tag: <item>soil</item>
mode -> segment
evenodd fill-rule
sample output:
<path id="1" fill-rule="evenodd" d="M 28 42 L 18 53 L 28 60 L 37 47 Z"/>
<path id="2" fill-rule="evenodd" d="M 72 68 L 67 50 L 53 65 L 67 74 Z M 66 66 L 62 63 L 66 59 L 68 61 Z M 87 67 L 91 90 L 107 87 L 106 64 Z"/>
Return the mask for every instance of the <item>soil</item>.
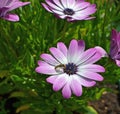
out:
<path id="1" fill-rule="evenodd" d="M 100 99 L 96 101 L 89 102 L 89 105 L 93 107 L 98 113 L 99 114 L 120 114 L 120 87 L 119 89 L 117 85 L 107 85 L 107 87 L 111 88 L 115 91 L 109 92 L 104 92 Z"/>

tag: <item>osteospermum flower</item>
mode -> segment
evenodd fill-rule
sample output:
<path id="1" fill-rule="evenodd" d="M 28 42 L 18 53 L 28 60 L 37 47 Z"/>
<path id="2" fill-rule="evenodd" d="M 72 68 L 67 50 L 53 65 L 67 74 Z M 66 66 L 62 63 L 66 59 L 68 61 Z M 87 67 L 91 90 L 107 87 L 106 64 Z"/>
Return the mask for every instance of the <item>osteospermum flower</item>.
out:
<path id="1" fill-rule="evenodd" d="M 116 64 L 116 65 L 120 67 L 120 32 L 117 32 L 117 31 L 113 29 L 112 32 L 111 39 L 110 52 L 110 58 L 114 60 Z"/>
<path id="2" fill-rule="evenodd" d="M 30 2 L 22 2 L 18 0 L 0 0 L 0 18 L 2 18 L 6 20 L 13 21 L 19 21 L 19 19 L 18 15 L 14 14 L 10 14 L 9 11 L 11 11 L 17 8 L 25 5 L 30 4 Z"/>
<path id="3" fill-rule="evenodd" d="M 103 77 L 97 72 L 104 72 L 105 70 L 102 66 L 95 64 L 93 64 L 101 58 L 101 54 L 97 52 L 95 48 L 92 48 L 85 51 L 85 45 L 83 40 L 78 41 L 76 40 L 72 40 L 70 43 L 68 50 L 64 43 L 60 42 L 57 44 L 57 48 L 54 47 L 50 48 L 50 50 L 51 54 L 42 54 L 40 57 L 44 60 L 39 60 L 38 63 L 39 66 L 36 68 L 36 72 L 49 75 L 51 76 L 46 79 L 49 83 L 53 84 L 53 90 L 56 91 L 60 91 L 58 90 L 62 89 L 62 94 L 64 98 L 70 98 L 72 94 L 72 93 L 77 96 L 81 96 L 82 94 L 82 86 L 89 87 L 93 86 L 97 83 L 94 81 L 102 81 L 103 79 Z"/>
<path id="4" fill-rule="evenodd" d="M 84 0 L 45 0 L 46 2 L 47 3 L 42 3 L 42 6 L 48 11 L 55 14 L 58 17 L 63 19 L 67 19 L 67 21 L 82 20 L 88 20 L 93 18 L 95 17 L 90 17 L 88 16 L 96 12 L 96 5 L 94 4 L 91 5 L 89 2 L 85 2 Z"/>

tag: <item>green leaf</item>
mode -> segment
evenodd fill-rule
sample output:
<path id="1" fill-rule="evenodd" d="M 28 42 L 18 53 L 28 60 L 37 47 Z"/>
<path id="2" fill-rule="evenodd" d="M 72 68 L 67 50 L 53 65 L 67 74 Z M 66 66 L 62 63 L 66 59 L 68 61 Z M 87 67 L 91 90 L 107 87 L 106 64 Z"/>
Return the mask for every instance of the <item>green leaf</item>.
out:
<path id="1" fill-rule="evenodd" d="M 92 107 L 91 106 L 87 106 L 86 108 L 87 112 L 86 114 L 98 114 L 96 110 Z"/>

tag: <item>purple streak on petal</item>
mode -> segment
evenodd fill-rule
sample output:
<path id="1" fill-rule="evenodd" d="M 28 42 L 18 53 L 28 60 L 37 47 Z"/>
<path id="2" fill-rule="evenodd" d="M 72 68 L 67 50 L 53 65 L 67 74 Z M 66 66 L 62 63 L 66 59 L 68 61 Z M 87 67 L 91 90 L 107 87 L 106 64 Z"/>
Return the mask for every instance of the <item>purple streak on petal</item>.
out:
<path id="1" fill-rule="evenodd" d="M 19 19 L 18 15 L 14 14 L 7 14 L 3 17 L 2 18 L 9 21 L 13 21 L 14 22 L 19 21 Z"/>
<path id="2" fill-rule="evenodd" d="M 79 40 L 78 43 L 78 49 L 80 53 L 84 52 L 85 48 L 85 42 L 83 40 Z"/>
<path id="3" fill-rule="evenodd" d="M 93 63 L 97 61 L 101 58 L 101 54 L 97 53 L 95 48 L 91 48 L 87 50 L 81 55 L 80 54 L 80 59 L 77 64 L 77 65 L 81 65 L 82 63 L 82 65 L 85 64 L 89 64 Z"/>
<path id="4" fill-rule="evenodd" d="M 96 83 L 96 82 L 90 79 L 88 79 L 79 75 L 76 75 L 76 78 L 79 78 L 76 80 L 79 80 L 82 86 L 87 87 L 91 87 L 95 85 Z"/>
<path id="5" fill-rule="evenodd" d="M 54 81 L 53 85 L 53 89 L 54 91 L 58 91 L 62 88 L 64 87 L 64 86 L 67 82 L 68 78 L 69 78 L 67 74 L 63 73 L 65 74 L 58 75 L 60 76 Z"/>
<path id="6" fill-rule="evenodd" d="M 50 51 L 52 54 L 60 63 L 65 64 L 67 63 L 67 59 L 61 51 L 57 48 L 52 47 L 51 49 L 50 47 Z"/>
<path id="7" fill-rule="evenodd" d="M 58 43 L 57 44 L 57 48 L 63 53 L 66 58 L 67 58 L 67 50 L 68 52 L 67 48 L 64 43 L 60 42 Z"/>
<path id="8" fill-rule="evenodd" d="M 54 57 L 49 54 L 41 54 L 41 56 L 40 56 L 43 60 L 49 64 L 54 65 L 52 66 L 56 66 L 60 64 Z"/>
<path id="9" fill-rule="evenodd" d="M 103 80 L 103 78 L 100 74 L 93 72 L 87 71 L 83 71 L 81 72 L 77 72 L 77 74 L 84 77 L 92 80 L 101 81 Z"/>
<path id="10" fill-rule="evenodd" d="M 49 0 L 46 0 L 46 2 L 48 5 L 49 6 L 53 9 L 60 11 L 63 10 L 55 4 Z"/>
<path id="11" fill-rule="evenodd" d="M 55 67 L 50 65 L 43 61 L 38 61 L 38 65 L 40 65 L 34 70 L 39 73 L 51 75 L 55 75 L 58 74 L 55 69 Z"/>
<path id="12" fill-rule="evenodd" d="M 64 9 L 63 5 L 61 4 L 60 0 L 53 0 L 54 3 L 62 9 Z"/>
<path id="13" fill-rule="evenodd" d="M 62 92 L 63 97 L 67 99 L 70 98 L 72 93 L 71 94 L 71 89 L 69 83 L 68 83 L 63 87 Z"/>
<path id="14" fill-rule="evenodd" d="M 82 87 L 80 81 L 76 79 L 76 75 L 72 75 L 71 78 L 72 78 L 71 81 L 70 85 L 71 89 L 74 94 L 74 95 L 79 96 L 83 95 L 82 94 Z"/>
<path id="15" fill-rule="evenodd" d="M 87 64 L 89 65 L 84 65 L 78 66 L 78 72 L 80 72 L 84 70 L 86 71 L 97 72 L 105 72 L 105 68 L 99 65 L 93 64 Z"/>
<path id="16" fill-rule="evenodd" d="M 78 18 L 82 19 L 82 16 L 84 18 L 88 18 L 88 16 L 96 12 L 96 8 L 95 10 L 96 5 L 92 4 L 94 5 L 90 5 L 92 6 L 86 8 L 86 9 L 78 11 L 74 16 L 76 16 L 73 18 Z"/>
<path id="17" fill-rule="evenodd" d="M 44 3 L 41 3 L 42 6 L 49 12 L 53 13 L 50 8 L 49 6 Z"/>

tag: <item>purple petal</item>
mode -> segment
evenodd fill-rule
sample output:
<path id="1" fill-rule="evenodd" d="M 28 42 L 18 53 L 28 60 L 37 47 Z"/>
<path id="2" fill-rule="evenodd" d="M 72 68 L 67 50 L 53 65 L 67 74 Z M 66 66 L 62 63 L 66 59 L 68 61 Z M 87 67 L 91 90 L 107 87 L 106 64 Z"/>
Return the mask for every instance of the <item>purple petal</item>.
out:
<path id="1" fill-rule="evenodd" d="M 101 54 L 97 53 L 96 49 L 95 48 L 91 48 L 87 50 L 81 55 L 80 56 L 79 60 L 77 64 L 77 65 L 81 65 L 82 63 L 82 65 L 86 64 L 90 64 L 95 62 L 99 60 L 101 58 Z"/>
<path id="2" fill-rule="evenodd" d="M 83 10 L 91 5 L 90 4 L 89 2 L 84 2 L 78 3 L 78 1 L 77 1 L 75 6 L 74 7 L 75 12 L 76 11 L 81 10 Z"/>
<path id="3" fill-rule="evenodd" d="M 85 48 L 85 42 L 83 40 L 79 40 L 78 43 L 78 49 L 80 53 L 84 52 Z"/>
<path id="4" fill-rule="evenodd" d="M 67 48 L 64 43 L 60 42 L 58 44 L 57 42 L 57 47 L 65 56 L 67 59 L 67 50 L 68 52 Z"/>
<path id="5" fill-rule="evenodd" d="M 51 75 L 54 75 L 58 74 L 56 71 L 54 66 L 52 66 L 49 64 L 43 61 L 38 61 L 38 65 L 40 65 L 34 70 L 39 73 Z"/>
<path id="6" fill-rule="evenodd" d="M 68 8 L 67 1 L 68 0 L 61 0 L 61 2 L 64 7 L 64 8 Z"/>
<path id="7" fill-rule="evenodd" d="M 104 67 L 100 66 L 101 65 L 91 64 L 87 64 L 89 65 L 84 65 L 78 66 L 78 72 L 80 72 L 84 70 L 86 71 L 87 69 L 87 71 L 96 72 L 105 72 L 105 71 Z"/>
<path id="8" fill-rule="evenodd" d="M 46 2 L 51 8 L 56 10 L 61 11 L 62 9 L 55 4 L 49 0 L 46 0 Z"/>
<path id="9" fill-rule="evenodd" d="M 53 84 L 58 77 L 58 75 L 53 75 L 55 76 L 51 76 L 46 79 L 47 82 Z"/>
<path id="10" fill-rule="evenodd" d="M 63 53 L 57 48 L 52 47 L 51 49 L 50 47 L 50 51 L 55 58 L 61 63 L 63 64 L 67 64 L 67 59 Z"/>
<path id="11" fill-rule="evenodd" d="M 71 78 L 71 82 L 70 86 L 73 93 L 77 96 L 81 96 L 82 94 L 82 87 L 80 81 L 76 79 L 76 75 L 73 75 L 71 76 L 72 80 Z"/>
<path id="12" fill-rule="evenodd" d="M 116 60 L 116 64 L 119 68 L 120 66 L 120 60 Z"/>
<path id="13" fill-rule="evenodd" d="M 55 91 L 59 91 L 66 83 L 68 79 L 69 78 L 67 74 L 63 73 L 65 74 L 58 75 L 60 76 L 54 81 L 53 86 L 53 90 Z"/>
<path id="14" fill-rule="evenodd" d="M 85 87 L 91 87 L 95 85 L 96 83 L 97 82 L 90 80 L 92 79 L 88 79 L 79 75 L 76 75 L 76 78 L 79 78 L 76 80 L 79 80 L 81 85 L 83 85 Z"/>
<path id="15" fill-rule="evenodd" d="M 78 41 L 76 40 L 72 40 L 70 43 L 68 51 L 68 62 L 74 62 L 78 57 Z"/>
<path id="16" fill-rule="evenodd" d="M 100 46 L 96 46 L 95 49 L 96 49 L 98 53 L 100 53 L 102 57 L 108 57 L 108 55 L 106 51 L 101 47 Z"/>
<path id="17" fill-rule="evenodd" d="M 67 99 L 70 98 L 72 93 L 71 94 L 71 89 L 69 83 L 68 83 L 63 87 L 62 92 L 63 97 Z"/>
<path id="18" fill-rule="evenodd" d="M 92 80 L 101 81 L 103 80 L 103 77 L 99 74 L 94 72 L 88 71 L 83 71 L 81 72 L 77 72 L 77 74 L 84 77 Z"/>
<path id="19" fill-rule="evenodd" d="M 41 3 L 42 6 L 49 12 L 53 13 L 50 8 L 49 6 L 44 3 Z"/>
<path id="20" fill-rule="evenodd" d="M 53 0 L 54 3 L 62 9 L 64 9 L 63 5 L 61 4 L 60 0 Z"/>
<path id="21" fill-rule="evenodd" d="M 2 18 L 9 21 L 13 21 L 14 22 L 19 21 L 19 19 L 18 15 L 14 14 L 7 14 L 3 17 Z"/>
<path id="22" fill-rule="evenodd" d="M 17 1 L 15 2 L 10 6 L 8 11 L 10 11 L 17 8 L 30 4 L 30 2 L 23 2 Z"/>
<path id="23" fill-rule="evenodd" d="M 54 57 L 49 54 L 42 54 L 40 57 L 46 62 L 49 64 L 54 65 L 52 66 L 56 66 L 60 64 Z"/>
<path id="24" fill-rule="evenodd" d="M 67 6 L 68 6 L 68 8 L 74 9 L 74 6 L 76 4 L 76 0 L 66 0 L 67 1 Z M 65 0 L 64 0 L 65 1 Z"/>

